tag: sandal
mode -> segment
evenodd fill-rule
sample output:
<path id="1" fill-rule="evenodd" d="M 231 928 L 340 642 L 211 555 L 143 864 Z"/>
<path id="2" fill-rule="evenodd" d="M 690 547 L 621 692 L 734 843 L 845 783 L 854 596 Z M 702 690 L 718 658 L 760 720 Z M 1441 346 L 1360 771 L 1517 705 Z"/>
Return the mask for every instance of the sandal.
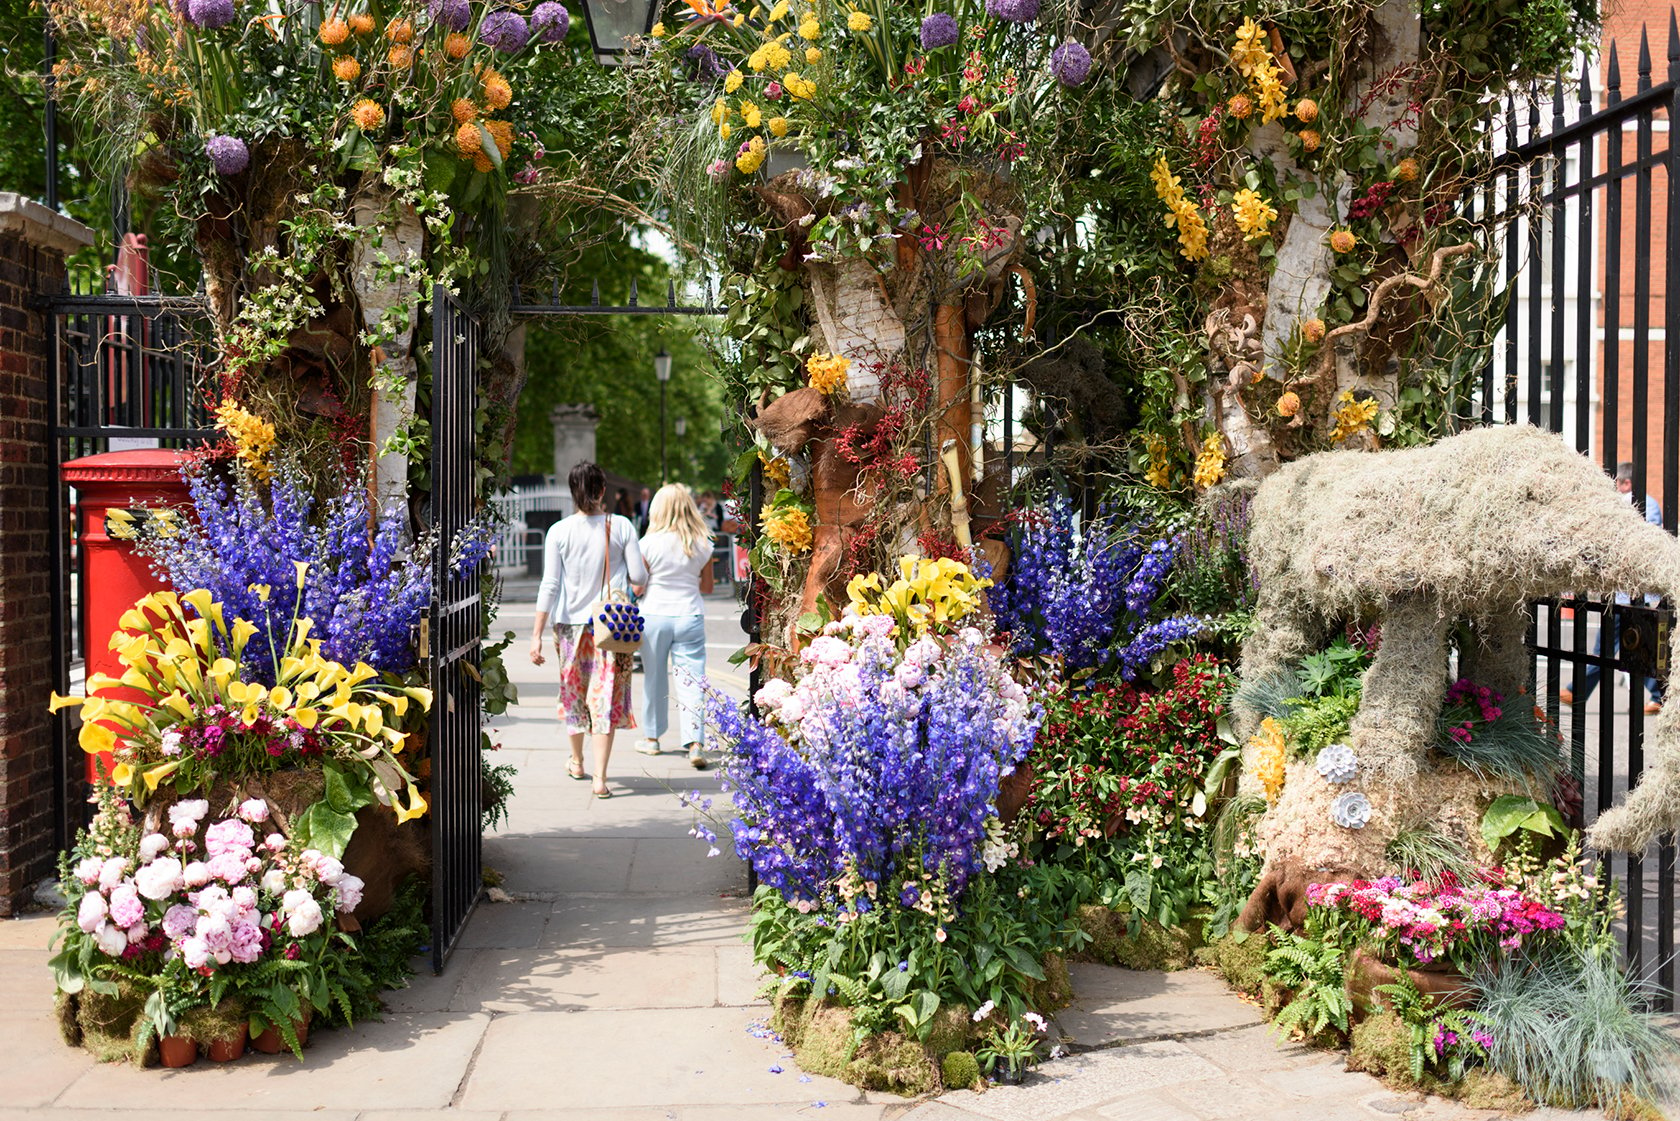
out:
<path id="1" fill-rule="evenodd" d="M 569 762 L 567 766 L 567 776 L 574 780 L 585 780 L 588 778 L 583 763 L 574 760 Z"/>
<path id="2" fill-rule="evenodd" d="M 604 787 L 593 790 L 593 796 L 597 799 L 607 799 L 612 798 L 613 794 L 610 788 Z"/>

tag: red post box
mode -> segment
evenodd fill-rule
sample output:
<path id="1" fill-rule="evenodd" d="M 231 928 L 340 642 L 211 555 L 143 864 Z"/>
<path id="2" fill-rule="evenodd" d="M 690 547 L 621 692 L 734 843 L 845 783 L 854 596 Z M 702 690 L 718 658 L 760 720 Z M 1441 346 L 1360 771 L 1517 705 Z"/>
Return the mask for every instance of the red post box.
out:
<path id="1" fill-rule="evenodd" d="M 77 490 L 79 502 L 79 569 L 80 637 L 87 677 L 102 672 L 120 678 L 123 668 L 107 644 L 123 612 L 149 593 L 162 589 L 163 582 L 152 574 L 147 561 L 137 553 L 130 541 L 110 534 L 107 513 L 112 509 L 179 507 L 185 505 L 189 496 L 180 475 L 183 452 L 163 449 L 145 449 L 104 453 L 77 459 L 61 465 L 63 481 Z M 113 765 L 109 753 L 87 757 L 87 780 L 98 783 L 100 761 L 108 775 Z M 117 700 L 137 699 L 132 689 L 110 688 L 99 694 Z"/>

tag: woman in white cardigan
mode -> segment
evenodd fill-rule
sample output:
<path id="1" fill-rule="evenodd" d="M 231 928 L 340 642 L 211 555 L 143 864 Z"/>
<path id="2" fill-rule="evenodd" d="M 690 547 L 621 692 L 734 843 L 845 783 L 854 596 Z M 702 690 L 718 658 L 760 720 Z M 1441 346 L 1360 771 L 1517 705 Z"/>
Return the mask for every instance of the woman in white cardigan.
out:
<path id="1" fill-rule="evenodd" d="M 571 738 L 570 778 L 585 779 L 584 736 L 592 739 L 594 759 L 593 792 L 599 799 L 611 796 L 606 776 L 615 730 L 635 727 L 630 692 L 633 656 L 629 653 L 602 655 L 595 647 L 590 610 L 608 586 L 626 592 L 646 583 L 648 576 L 633 524 L 626 518 L 606 513 L 604 473 L 598 465 L 584 461 L 571 470 L 569 484 L 576 512 L 552 526 L 545 537 L 543 575 L 536 602 L 536 616 L 530 654 L 533 664 L 544 665 L 544 633 L 553 621 L 560 682 L 558 710 Z"/>

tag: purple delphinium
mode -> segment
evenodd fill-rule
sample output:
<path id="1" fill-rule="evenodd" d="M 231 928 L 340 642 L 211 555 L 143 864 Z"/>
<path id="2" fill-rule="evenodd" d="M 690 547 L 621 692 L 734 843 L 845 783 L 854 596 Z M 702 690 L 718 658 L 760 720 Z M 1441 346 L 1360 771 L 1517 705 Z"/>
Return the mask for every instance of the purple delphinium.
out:
<path id="1" fill-rule="evenodd" d="M 986 0 L 985 11 L 992 17 L 1015 23 L 1026 23 L 1036 19 L 1040 6 L 1040 0 Z"/>
<path id="2" fill-rule="evenodd" d="M 524 17 L 510 10 L 499 10 L 484 17 L 479 30 L 479 38 L 494 49 L 504 53 L 513 53 L 523 48 L 529 40 L 530 32 Z"/>
<path id="3" fill-rule="evenodd" d="M 1086 48 L 1079 42 L 1070 40 L 1060 45 L 1051 53 L 1050 68 L 1053 75 L 1063 86 L 1074 87 L 1083 84 L 1088 77 L 1092 66 L 1092 59 Z"/>
<path id="4" fill-rule="evenodd" d="M 531 19 L 531 29 L 544 43 L 558 43 L 564 41 L 569 30 L 571 18 L 567 9 L 555 0 L 545 0 L 535 6 Z"/>
<path id="5" fill-rule="evenodd" d="M 960 31 L 956 20 L 949 14 L 941 12 L 927 16 L 922 22 L 920 28 L 920 43 L 924 50 L 931 50 L 954 44 L 960 39 Z"/>
<path id="6" fill-rule="evenodd" d="M 923 873 L 938 876 L 954 901 L 981 868 L 986 819 L 993 815 L 1000 779 L 1028 752 L 1036 732 L 1038 713 L 1015 719 L 989 673 L 983 646 L 957 641 L 926 670 L 926 682 L 913 690 L 897 687 L 891 640 L 883 647 L 859 651 L 856 696 L 824 695 L 800 718 L 797 748 L 777 730 L 717 694 L 710 699 L 710 724 L 724 743 L 726 780 L 738 816 L 731 822 L 737 854 L 751 863 L 760 880 L 790 900 L 861 912 L 893 900 L 906 909 L 917 904 Z M 835 882 L 848 871 L 864 882 L 903 886 L 893 894 L 836 898 Z"/>
<path id="7" fill-rule="evenodd" d="M 429 0 L 428 7 L 431 17 L 436 24 L 456 32 L 464 31 L 471 22 L 471 10 L 469 0 Z"/>
<path id="8" fill-rule="evenodd" d="M 1007 579 L 988 594 L 1000 631 L 1010 633 L 1012 652 L 1024 657 L 1048 655 L 1063 659 L 1068 669 L 1116 669 L 1129 681 L 1147 669 L 1152 659 L 1171 645 L 1197 634 L 1202 624 L 1192 616 L 1151 621 L 1150 616 L 1162 594 L 1179 548 L 1177 538 L 1149 542 L 1138 526 L 1117 525 L 1115 516 L 1106 512 L 1085 520 L 1076 533 L 1073 509 L 1067 499 L 1057 496 L 1020 531 Z"/>
<path id="9" fill-rule="evenodd" d="M 273 684 L 275 650 L 284 642 L 294 610 L 312 621 L 311 637 L 321 639 L 323 655 L 347 665 L 360 660 L 381 671 L 402 672 L 415 666 L 414 631 L 432 598 L 431 546 L 409 543 L 405 515 L 396 508 L 384 512 L 372 534 L 366 486 L 348 479 L 341 494 L 317 504 L 307 481 L 282 471 L 273 479 L 266 498 L 250 485 L 233 486 L 210 474 L 188 475 L 187 482 L 194 514 L 174 535 L 143 538 L 141 549 L 177 592 L 206 588 L 222 606 L 227 619 L 244 618 L 259 628 L 246 648 L 244 671 L 254 680 Z M 450 561 L 458 576 L 483 556 L 475 539 L 458 542 Z M 297 587 L 296 562 L 308 564 L 301 593 Z M 258 585 L 268 586 L 266 603 L 258 592 Z"/>
<path id="10" fill-rule="evenodd" d="M 235 11 L 233 0 L 188 0 L 186 11 L 188 20 L 196 26 L 207 29 L 218 29 L 228 25 L 234 21 Z"/>
<path id="11" fill-rule="evenodd" d="M 223 135 L 213 135 L 206 141 L 205 150 L 216 172 L 223 176 L 232 176 L 243 172 L 248 167 L 250 159 L 247 145 L 241 140 L 235 137 Z"/>

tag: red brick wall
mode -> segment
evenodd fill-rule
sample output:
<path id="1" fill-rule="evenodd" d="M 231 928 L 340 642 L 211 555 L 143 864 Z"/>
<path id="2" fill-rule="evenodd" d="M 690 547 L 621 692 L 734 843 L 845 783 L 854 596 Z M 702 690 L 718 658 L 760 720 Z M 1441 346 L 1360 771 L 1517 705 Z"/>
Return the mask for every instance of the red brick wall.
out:
<path id="1" fill-rule="evenodd" d="M 1635 432 L 1634 342 L 1618 333 L 1632 328 L 1639 306 L 1636 284 L 1645 283 L 1651 337 L 1645 355 L 1650 377 L 1644 400 L 1647 420 L 1642 433 L 1647 467 L 1647 490 L 1666 504 L 1679 497 L 1660 494 L 1661 464 L 1680 454 L 1680 448 L 1663 447 L 1665 321 L 1669 289 L 1666 267 L 1669 183 L 1665 170 L 1658 166 L 1649 177 L 1651 204 L 1648 240 L 1637 237 L 1636 214 L 1639 178 L 1630 174 L 1622 179 L 1619 296 L 1613 309 L 1608 304 L 1608 257 L 1602 256 L 1608 232 L 1605 211 L 1609 192 L 1601 190 L 1595 196 L 1601 253 L 1599 291 L 1606 301 L 1598 320 L 1604 333 L 1598 345 L 1600 413 L 1594 417 L 1595 447 L 1601 436 L 1609 393 L 1614 392 L 1617 420 L 1611 445 L 1600 458 L 1610 463 L 1631 459 L 1639 434 Z M 1625 99 L 1637 93 L 1641 30 L 1649 30 L 1652 84 L 1667 80 L 1670 0 L 1623 0 L 1606 19 L 1598 70 L 1600 104 L 1609 85 L 1609 44 L 1616 42 L 1620 95 Z M 1621 132 L 1620 163 L 1632 164 L 1638 156 L 1639 133 L 1629 127 Z M 1653 155 L 1667 150 L 1666 114 L 1661 114 L 1649 138 Z M 1609 140 L 1599 140 L 1599 167 L 1608 167 Z M 1615 389 L 1611 391 L 1606 375 L 1609 362 L 1616 362 Z"/>
<path id="2" fill-rule="evenodd" d="M 28 900 L 36 883 L 52 871 L 55 847 L 52 727 L 46 705 L 52 687 L 50 585 L 52 483 L 47 460 L 49 323 L 31 304 L 39 293 L 60 291 L 65 275 L 60 253 L 35 247 L 16 232 L 0 232 L 0 917 L 9 916 Z"/>

